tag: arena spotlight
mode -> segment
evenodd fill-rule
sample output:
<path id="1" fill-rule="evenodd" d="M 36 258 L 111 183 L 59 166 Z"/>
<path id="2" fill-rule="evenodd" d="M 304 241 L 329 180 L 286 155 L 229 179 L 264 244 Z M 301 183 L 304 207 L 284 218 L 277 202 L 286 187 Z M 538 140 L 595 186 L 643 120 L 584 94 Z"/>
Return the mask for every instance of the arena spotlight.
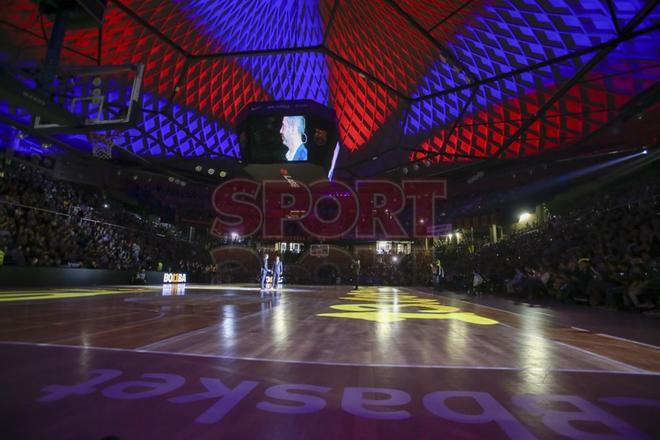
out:
<path id="1" fill-rule="evenodd" d="M 213 168 L 209 168 L 208 171 L 207 171 L 209 175 L 213 175 L 215 173 L 215 169 Z"/>
<path id="2" fill-rule="evenodd" d="M 181 186 L 184 187 L 188 184 L 184 181 L 181 181 Z"/>
<path id="3" fill-rule="evenodd" d="M 219 175 L 222 179 L 223 178 L 227 176 L 227 172 L 223 170 L 222 169 L 219 173 Z"/>
<path id="4" fill-rule="evenodd" d="M 395 263 L 398 261 L 398 257 L 397 256 L 393 256 L 392 258 L 392 262 Z"/>
<path id="5" fill-rule="evenodd" d="M 407 175 L 409 171 L 407 167 L 404 167 L 402 170 L 403 174 L 406 175 Z"/>
<path id="6" fill-rule="evenodd" d="M 23 132 L 19 132 L 17 135 L 17 138 L 20 140 L 22 140 L 26 138 L 27 136 L 27 134 Z"/>
<path id="7" fill-rule="evenodd" d="M 203 168 L 201 165 L 196 165 L 198 166 L 194 166 L 196 167 L 194 168 L 196 172 L 201 172 Z"/>
<path id="8" fill-rule="evenodd" d="M 174 182 L 175 178 L 174 180 L 174 177 L 169 177 L 168 180 L 170 182 Z"/>
<path id="9" fill-rule="evenodd" d="M 519 223 L 524 223 L 528 222 L 531 218 L 531 214 L 527 212 L 525 212 L 519 215 Z"/>
<path id="10" fill-rule="evenodd" d="M 52 147 L 52 144 L 47 142 L 45 142 L 41 144 L 41 147 L 45 150 L 50 149 L 48 148 Z"/>
<path id="11" fill-rule="evenodd" d="M 645 146 L 645 148 L 643 148 L 642 153 L 643 155 L 647 155 L 648 154 L 648 150 Z"/>

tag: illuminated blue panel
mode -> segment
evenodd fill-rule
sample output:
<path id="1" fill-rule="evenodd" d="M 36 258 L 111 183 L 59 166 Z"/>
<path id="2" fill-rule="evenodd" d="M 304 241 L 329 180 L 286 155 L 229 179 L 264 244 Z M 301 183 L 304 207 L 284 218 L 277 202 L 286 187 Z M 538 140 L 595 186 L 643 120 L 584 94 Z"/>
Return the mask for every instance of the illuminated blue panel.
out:
<path id="1" fill-rule="evenodd" d="M 541 96 L 547 88 L 553 88 L 572 77 L 584 63 L 588 61 L 593 55 L 589 54 L 581 57 L 577 57 L 562 63 L 557 63 L 527 72 L 509 77 L 502 80 L 488 83 L 481 86 L 484 90 L 487 101 L 477 103 L 483 106 L 492 103 L 500 103 L 512 98 L 521 98 L 526 95 L 533 92 Z"/>
<path id="2" fill-rule="evenodd" d="M 629 82 L 642 80 L 659 81 L 658 73 L 660 69 L 660 31 L 658 30 L 621 43 L 609 53 L 607 57 L 592 70 L 591 76 L 603 76 L 620 75 L 622 79 Z M 629 94 L 630 90 L 626 90 L 624 94 Z"/>
<path id="3" fill-rule="evenodd" d="M 241 64 L 259 83 L 262 88 L 275 100 L 310 99 L 322 104 L 327 105 L 329 101 L 329 76 L 328 67 L 323 54 L 319 52 L 310 52 L 308 53 L 294 53 L 263 56 L 253 56 L 240 59 Z"/>
<path id="4" fill-rule="evenodd" d="M 660 24 L 660 4 L 656 4 L 656 5 L 652 12 L 638 25 L 636 29 L 642 29 L 651 27 Z"/>
<path id="5" fill-rule="evenodd" d="M 483 7 L 483 15 L 473 19 L 456 34 L 448 35 L 443 33 L 441 25 L 433 34 L 440 41 L 445 41 L 448 48 L 454 51 L 458 59 L 480 78 L 486 78 L 574 52 L 616 38 L 617 33 L 606 3 L 594 0 L 574 2 L 555 0 L 541 2 L 530 0 L 510 0 Z"/>
<path id="6" fill-rule="evenodd" d="M 140 127 L 142 131 L 133 128 L 105 134 L 110 136 L 117 146 L 139 155 L 192 157 L 204 155 L 240 157 L 240 152 L 238 138 L 232 129 L 197 113 L 177 105 L 167 106 L 167 100 L 162 98 L 154 99 L 152 94 L 144 94 L 143 99 L 143 108 L 145 109 Z M 91 151 L 92 147 L 87 134 L 55 134 L 56 138 L 80 150 Z M 21 124 L 30 125 L 31 115 L 16 107 L 11 107 L 5 102 L 0 101 L 0 113 Z M 176 123 L 170 118 L 170 113 Z"/>
<path id="7" fill-rule="evenodd" d="M 618 23 L 622 27 L 626 26 L 635 15 L 648 3 L 654 0 L 614 0 L 612 3 Z M 638 28 L 642 28 L 652 24 L 657 24 L 658 20 L 660 17 L 660 11 L 657 4 L 654 10 Z"/>
<path id="8" fill-rule="evenodd" d="M 180 8 L 203 37 L 210 39 L 211 43 L 205 43 L 205 48 L 196 47 L 192 52 L 199 53 L 199 49 L 209 51 L 236 51 L 276 49 L 320 45 L 323 39 L 324 26 L 319 9 L 318 0 L 253 0 L 248 4 L 243 0 L 216 1 L 210 0 L 179 1 Z"/>
<path id="9" fill-rule="evenodd" d="M 175 104 L 168 107 L 168 101 L 146 93 L 143 97 L 143 121 L 140 125 L 146 136 L 138 130 L 133 129 L 129 130 L 117 141 L 118 145 L 137 154 L 194 157 L 203 155 L 239 157 L 239 145 L 237 135 L 231 129 L 195 112 Z"/>
<path id="10" fill-rule="evenodd" d="M 0 122 L 0 152 L 11 145 L 14 151 L 25 154 L 30 155 L 32 154 L 47 155 L 57 154 L 61 152 L 61 149 L 55 145 L 50 146 L 48 149 L 44 149 L 42 145 L 42 141 L 32 136 L 28 136 L 23 139 L 17 139 L 16 136 L 18 133 L 18 129 Z"/>
<path id="11" fill-rule="evenodd" d="M 409 142 L 414 138 L 424 138 L 438 128 L 445 127 L 458 117 L 462 109 L 469 98 L 471 90 L 467 89 L 462 91 L 424 100 L 411 104 L 404 125 L 404 135 Z"/>
<path id="12" fill-rule="evenodd" d="M 30 125 L 32 116 L 23 109 L 11 105 L 5 101 L 0 100 L 0 114 L 18 123 L 26 125 Z"/>
<path id="13" fill-rule="evenodd" d="M 463 71 L 456 66 L 450 65 L 446 60 L 440 59 L 435 61 L 426 75 L 420 79 L 417 89 L 411 95 L 416 98 L 422 96 L 432 94 L 432 93 L 465 85 L 467 84 L 467 80 Z"/>

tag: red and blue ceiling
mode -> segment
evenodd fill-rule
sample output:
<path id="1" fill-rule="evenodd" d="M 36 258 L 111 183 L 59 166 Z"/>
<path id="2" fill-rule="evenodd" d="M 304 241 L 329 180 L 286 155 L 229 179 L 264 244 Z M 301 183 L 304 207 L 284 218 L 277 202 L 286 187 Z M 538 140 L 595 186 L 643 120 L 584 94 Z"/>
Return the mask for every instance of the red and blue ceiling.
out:
<path id="1" fill-rule="evenodd" d="M 146 67 L 143 102 L 144 121 L 115 138 L 115 142 L 134 153 L 146 156 L 239 156 L 238 140 L 232 127 L 241 108 L 252 101 L 311 99 L 336 109 L 341 143 L 356 159 L 394 150 L 402 151 L 406 160 L 454 161 L 488 157 L 522 157 L 573 144 L 615 119 L 622 106 L 660 81 L 660 11 L 657 0 L 435 0 L 375 0 L 365 1 L 315 0 L 174 0 L 110 0 L 100 40 L 97 30 L 69 31 L 62 63 L 78 65 L 144 63 Z M 32 0 L 5 0 L 0 16 L 3 58 L 28 65 L 43 58 L 51 22 L 40 17 Z M 20 122 L 29 116 L 0 103 L 0 111 Z M 73 140 L 84 149 L 83 136 Z"/>

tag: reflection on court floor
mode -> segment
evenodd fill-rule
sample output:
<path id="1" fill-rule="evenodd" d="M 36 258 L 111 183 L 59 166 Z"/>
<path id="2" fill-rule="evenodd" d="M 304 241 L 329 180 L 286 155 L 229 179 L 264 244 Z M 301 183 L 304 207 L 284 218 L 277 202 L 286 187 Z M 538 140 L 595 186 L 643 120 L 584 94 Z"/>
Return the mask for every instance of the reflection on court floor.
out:
<path id="1" fill-rule="evenodd" d="M 3 438 L 102 438 L 113 435 L 123 439 L 177 438 L 186 439 L 211 438 L 289 439 L 400 438 L 660 438 L 657 416 L 660 405 L 660 348 L 565 325 L 568 310 L 536 309 L 520 306 L 499 309 L 495 298 L 482 305 L 451 295 L 433 295 L 411 288 L 369 287 L 352 290 L 348 287 L 288 286 L 280 291 L 261 291 L 257 285 L 198 285 L 168 284 L 156 286 L 18 290 L 0 292 L 0 388 L 0 428 Z M 636 325 L 634 318 L 621 325 Z"/>

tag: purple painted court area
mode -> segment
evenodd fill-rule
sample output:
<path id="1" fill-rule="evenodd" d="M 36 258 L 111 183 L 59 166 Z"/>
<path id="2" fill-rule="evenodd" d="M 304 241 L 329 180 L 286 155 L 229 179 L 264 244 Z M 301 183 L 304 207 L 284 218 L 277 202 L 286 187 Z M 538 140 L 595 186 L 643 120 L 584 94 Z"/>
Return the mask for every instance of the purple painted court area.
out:
<path id="1" fill-rule="evenodd" d="M 0 343 L 3 362 L 0 371 L 2 438 L 20 439 L 45 438 L 70 439 L 98 439 L 112 435 L 122 439 L 281 438 L 415 438 L 552 438 L 562 436 L 592 438 L 614 434 L 618 438 L 660 438 L 660 375 L 595 372 L 503 369 L 378 367 L 222 359 L 201 356 L 13 343 Z"/>

